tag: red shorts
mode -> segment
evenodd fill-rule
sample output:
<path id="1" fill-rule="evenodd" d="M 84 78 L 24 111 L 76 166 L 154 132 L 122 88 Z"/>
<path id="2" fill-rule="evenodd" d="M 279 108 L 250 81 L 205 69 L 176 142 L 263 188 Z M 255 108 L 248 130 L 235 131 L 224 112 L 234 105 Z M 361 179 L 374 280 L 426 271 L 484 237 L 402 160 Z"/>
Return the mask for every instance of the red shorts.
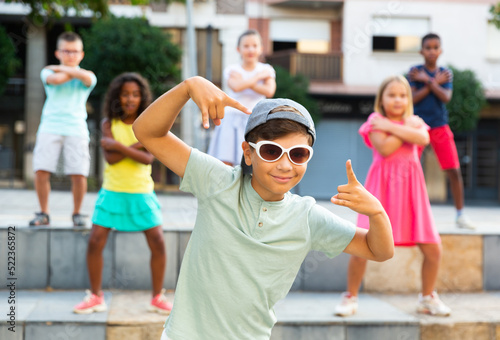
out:
<path id="1" fill-rule="evenodd" d="M 448 124 L 440 127 L 430 129 L 429 133 L 430 137 L 430 142 L 442 169 L 442 170 L 455 169 L 460 168 L 459 160 L 453 133 L 452 132 Z"/>

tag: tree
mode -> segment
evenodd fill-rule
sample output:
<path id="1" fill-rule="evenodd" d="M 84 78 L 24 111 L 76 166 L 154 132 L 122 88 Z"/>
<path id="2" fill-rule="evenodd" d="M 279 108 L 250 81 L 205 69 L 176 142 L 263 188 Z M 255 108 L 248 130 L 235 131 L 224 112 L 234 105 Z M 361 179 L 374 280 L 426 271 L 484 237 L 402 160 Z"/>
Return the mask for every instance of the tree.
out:
<path id="1" fill-rule="evenodd" d="M 500 28 L 500 3 L 495 4 L 497 5 L 493 5 L 491 6 L 489 11 L 492 15 L 492 20 L 491 18 L 492 23 L 494 23 L 499 30 Z"/>
<path id="2" fill-rule="evenodd" d="M 8 80 L 16 71 L 16 69 L 21 65 L 20 60 L 16 56 L 16 52 L 15 48 L 4 27 L 0 25 L 0 65 L 3 65 L 0 68 L 0 97 L 3 93 Z"/>
<path id="3" fill-rule="evenodd" d="M 181 51 L 179 47 L 171 42 L 170 36 L 159 28 L 150 26 L 146 20 L 139 18 L 119 18 L 111 17 L 97 22 L 88 30 L 82 32 L 85 49 L 85 57 L 82 62 L 82 67 L 94 71 L 98 79 L 98 83 L 92 94 L 98 96 L 102 95 L 113 78 L 123 72 L 138 72 L 149 80 L 153 92 L 158 96 L 166 91 L 179 81 Z"/>
<path id="4" fill-rule="evenodd" d="M 470 70 L 459 70 L 450 65 L 449 66 L 453 73 L 453 93 L 451 101 L 446 105 L 449 112 L 449 124 L 452 130 L 457 132 L 470 131 L 476 127 L 480 112 L 483 107 L 486 106 L 486 101 L 482 84 L 477 78 L 474 72 Z"/>
<path id="5" fill-rule="evenodd" d="M 94 16 L 99 17 L 105 17 L 108 13 L 108 0 L 6 0 L 7 3 L 11 2 L 29 5 L 31 9 L 29 16 L 35 22 L 41 22 L 45 21 L 45 18 L 60 18 L 67 15 L 69 10 L 75 10 L 77 15 L 84 11 L 89 10 L 93 12 Z"/>
<path id="6" fill-rule="evenodd" d="M 277 98 L 289 98 L 303 105 L 309 112 L 315 123 L 319 122 L 320 114 L 318 104 L 308 93 L 309 81 L 307 77 L 301 74 L 293 76 L 284 68 L 279 66 L 275 66 L 277 87 L 274 97 Z"/>

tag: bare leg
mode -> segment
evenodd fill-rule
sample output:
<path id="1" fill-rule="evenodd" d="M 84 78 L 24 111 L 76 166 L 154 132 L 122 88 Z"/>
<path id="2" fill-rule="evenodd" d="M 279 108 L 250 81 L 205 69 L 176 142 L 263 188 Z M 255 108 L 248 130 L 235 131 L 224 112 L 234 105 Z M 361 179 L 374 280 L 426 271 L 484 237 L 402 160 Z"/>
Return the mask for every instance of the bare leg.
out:
<path id="1" fill-rule="evenodd" d="M 103 257 L 102 253 L 107 241 L 108 236 L 110 229 L 100 226 L 93 224 L 91 232 L 89 239 L 87 251 L 87 265 L 92 293 L 98 295 L 102 288 L 102 279 L 103 261 Z"/>
<path id="2" fill-rule="evenodd" d="M 441 258 L 442 250 L 441 244 L 418 244 L 418 245 L 424 256 L 424 261 L 423 261 L 421 274 L 422 278 L 422 296 L 430 295 L 434 291 L 438 273 Z"/>
<path id="3" fill-rule="evenodd" d="M 348 266 L 347 279 L 347 291 L 353 296 L 357 296 L 360 288 L 361 284 L 366 268 L 367 260 L 356 256 L 351 255 Z"/>
<path id="4" fill-rule="evenodd" d="M 48 205 L 49 195 L 51 190 L 50 179 L 51 173 L 43 170 L 38 170 L 35 175 L 35 187 L 37 194 L 40 206 L 41 212 L 49 214 L 49 209 Z"/>
<path id="5" fill-rule="evenodd" d="M 87 191 L 87 179 L 85 176 L 81 175 L 71 175 L 72 185 L 72 190 L 74 203 L 74 207 L 73 214 L 77 214 L 80 213 L 81 206 L 85 195 Z"/>
<path id="6" fill-rule="evenodd" d="M 457 210 L 462 210 L 464 206 L 464 193 L 463 182 L 460 168 L 456 169 L 449 169 L 445 170 L 450 182 L 450 186 L 455 206 Z"/>
<path id="7" fill-rule="evenodd" d="M 148 245 L 151 251 L 151 256 L 150 263 L 152 279 L 152 289 L 153 297 L 160 294 L 163 286 L 164 276 L 166 268 L 166 253 L 164 241 L 163 236 L 163 231 L 161 225 L 156 227 L 152 228 L 145 231 L 145 235 L 147 240 Z"/>

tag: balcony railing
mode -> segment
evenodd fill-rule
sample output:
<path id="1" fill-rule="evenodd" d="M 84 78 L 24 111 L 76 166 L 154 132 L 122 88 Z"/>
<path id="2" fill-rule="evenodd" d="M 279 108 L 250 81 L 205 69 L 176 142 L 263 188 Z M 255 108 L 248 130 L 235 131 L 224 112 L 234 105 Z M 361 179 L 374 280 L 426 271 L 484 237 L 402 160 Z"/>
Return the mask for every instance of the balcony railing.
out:
<path id="1" fill-rule="evenodd" d="M 274 66 L 280 66 L 288 70 L 291 75 L 301 74 L 309 78 L 310 81 L 342 82 L 342 53 L 312 54 L 302 53 L 292 50 L 287 51 L 280 51 L 266 57 L 267 62 Z"/>

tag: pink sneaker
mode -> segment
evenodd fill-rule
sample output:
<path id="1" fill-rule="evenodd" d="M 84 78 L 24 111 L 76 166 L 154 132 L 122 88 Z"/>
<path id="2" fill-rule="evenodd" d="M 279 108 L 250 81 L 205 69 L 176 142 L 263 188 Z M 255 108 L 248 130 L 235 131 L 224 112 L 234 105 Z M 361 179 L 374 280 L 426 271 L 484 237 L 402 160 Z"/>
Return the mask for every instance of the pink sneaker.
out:
<path id="1" fill-rule="evenodd" d="M 148 310 L 151 312 L 155 312 L 166 315 L 170 314 L 172 307 L 173 307 L 171 303 L 167 301 L 166 297 L 163 295 L 165 291 L 165 289 L 161 289 L 163 290 L 151 300 L 151 303 Z"/>
<path id="2" fill-rule="evenodd" d="M 104 300 L 103 292 L 100 292 L 99 296 L 90 292 L 92 291 L 86 289 L 86 296 L 82 302 L 78 304 L 74 307 L 73 312 L 79 314 L 90 314 L 94 312 L 102 312 L 107 310 L 106 304 Z"/>

